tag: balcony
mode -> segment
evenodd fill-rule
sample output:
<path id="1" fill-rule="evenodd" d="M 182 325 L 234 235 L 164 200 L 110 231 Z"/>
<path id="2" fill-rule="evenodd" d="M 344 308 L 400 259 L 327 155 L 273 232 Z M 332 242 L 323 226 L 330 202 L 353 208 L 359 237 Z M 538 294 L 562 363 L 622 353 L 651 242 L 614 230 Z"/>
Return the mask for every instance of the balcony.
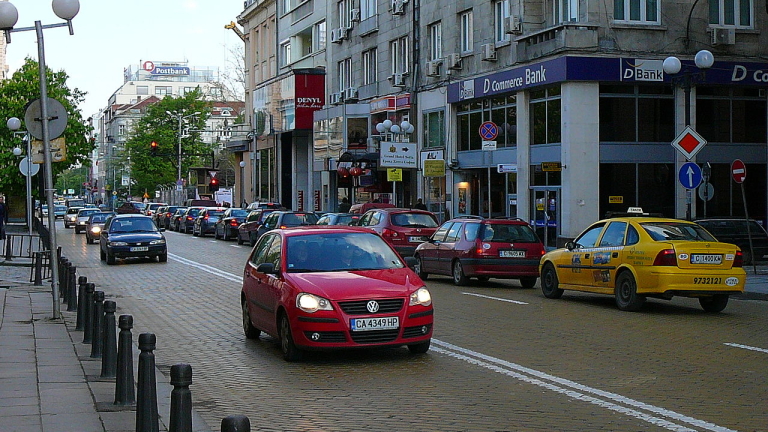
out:
<path id="1" fill-rule="evenodd" d="M 589 50 L 598 48 L 598 26 L 578 23 L 565 23 L 557 26 L 551 27 L 521 36 L 516 38 L 517 46 L 517 62 L 524 62 L 570 50 Z"/>

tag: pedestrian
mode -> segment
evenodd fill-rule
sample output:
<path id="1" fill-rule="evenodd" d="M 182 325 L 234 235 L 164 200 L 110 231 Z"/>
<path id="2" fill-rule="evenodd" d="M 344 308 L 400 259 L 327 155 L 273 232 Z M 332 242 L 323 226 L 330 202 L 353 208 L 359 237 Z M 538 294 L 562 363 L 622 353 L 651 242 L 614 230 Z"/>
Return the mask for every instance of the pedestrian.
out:
<path id="1" fill-rule="evenodd" d="M 5 225 L 7 221 L 7 209 L 4 200 L 4 196 L 0 195 L 0 239 L 4 240 L 6 237 L 5 229 Z"/>
<path id="2" fill-rule="evenodd" d="M 350 211 L 351 205 L 346 197 L 344 197 L 338 207 L 338 211 L 341 213 L 347 213 Z"/>
<path id="3" fill-rule="evenodd" d="M 427 207 L 423 202 L 422 198 L 418 198 L 416 204 L 412 207 L 415 209 L 423 210 L 427 210 Z"/>

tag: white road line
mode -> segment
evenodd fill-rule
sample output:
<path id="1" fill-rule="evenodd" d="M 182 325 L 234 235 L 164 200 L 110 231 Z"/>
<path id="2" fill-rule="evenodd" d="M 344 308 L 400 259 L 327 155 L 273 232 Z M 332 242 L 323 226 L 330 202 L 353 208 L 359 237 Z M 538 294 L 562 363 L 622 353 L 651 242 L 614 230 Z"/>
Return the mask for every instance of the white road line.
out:
<path id="1" fill-rule="evenodd" d="M 739 348 L 755 351 L 764 353 L 768 353 L 768 349 L 761 348 L 744 345 L 740 344 L 732 343 L 724 343 L 725 345 L 734 347 Z"/>
<path id="2" fill-rule="evenodd" d="M 524 305 L 526 305 L 529 303 L 519 301 L 501 298 L 488 296 L 479 294 L 466 292 L 462 292 L 462 294 L 467 295 L 479 297 L 489 299 L 507 302 Z"/>
<path id="3" fill-rule="evenodd" d="M 698 428 L 715 432 L 736 432 L 736 431 L 642 402 L 613 393 L 593 388 L 562 378 L 470 350 L 432 338 L 432 351 L 446 355 L 517 379 L 613 411 L 642 420 L 671 431 L 682 432 L 696 432 L 696 430 L 659 417 L 659 416 L 686 423 Z M 234 282 L 242 282 L 242 277 L 169 253 L 169 258 L 186 265 L 194 267 Z M 510 300 L 469 293 L 462 293 L 497 300 L 515 302 Z M 725 344 L 728 345 L 763 351 L 762 349 L 735 344 Z M 653 414 L 645 413 L 637 410 L 644 410 Z"/>

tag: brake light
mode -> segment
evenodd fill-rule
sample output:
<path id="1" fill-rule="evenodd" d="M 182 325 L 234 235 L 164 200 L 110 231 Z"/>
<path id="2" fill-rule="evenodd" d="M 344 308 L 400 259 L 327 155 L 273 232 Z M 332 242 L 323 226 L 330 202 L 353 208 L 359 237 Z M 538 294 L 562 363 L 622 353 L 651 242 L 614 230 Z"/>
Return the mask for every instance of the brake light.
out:
<path id="1" fill-rule="evenodd" d="M 166 212 L 166 217 L 171 217 L 172 215 L 169 211 L 167 214 Z"/>
<path id="2" fill-rule="evenodd" d="M 233 219 L 230 221 L 230 225 L 233 226 L 238 226 L 238 221 L 234 219 Z"/>
<path id="3" fill-rule="evenodd" d="M 743 267 L 743 252 L 741 251 L 737 251 L 734 259 L 733 266 L 734 267 Z"/>
<path id="4" fill-rule="evenodd" d="M 190 216 L 187 216 L 187 220 L 192 220 L 194 219 Z"/>
<path id="5" fill-rule="evenodd" d="M 398 240 L 400 239 L 397 239 L 399 233 L 395 231 L 388 228 L 384 228 L 382 231 L 382 237 L 388 240 Z"/>
<path id="6" fill-rule="evenodd" d="M 206 220 L 210 219 L 209 218 L 209 216 L 207 215 L 203 218 Z"/>
<path id="7" fill-rule="evenodd" d="M 659 252 L 656 257 L 653 264 L 655 266 L 677 266 L 677 262 L 675 252 L 673 249 L 666 249 Z"/>
<path id="8" fill-rule="evenodd" d="M 284 225 L 282 225 L 278 228 L 281 229 L 285 229 L 288 227 Z"/>

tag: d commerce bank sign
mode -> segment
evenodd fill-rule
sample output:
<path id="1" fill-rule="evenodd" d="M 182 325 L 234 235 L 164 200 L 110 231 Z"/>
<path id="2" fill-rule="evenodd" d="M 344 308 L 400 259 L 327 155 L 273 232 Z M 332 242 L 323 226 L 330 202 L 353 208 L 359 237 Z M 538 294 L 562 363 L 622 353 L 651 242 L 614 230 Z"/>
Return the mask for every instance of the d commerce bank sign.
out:
<path id="1" fill-rule="evenodd" d="M 542 62 L 515 68 L 485 76 L 463 80 L 448 85 L 448 103 L 455 103 L 467 100 L 515 92 L 525 89 L 567 81 L 632 82 L 646 82 L 671 83 L 670 77 L 662 72 L 663 59 L 610 58 L 586 57 L 571 57 L 567 56 Z M 704 84 L 760 86 L 768 86 L 768 63 L 716 62 L 711 69 L 707 70 Z M 683 68 L 695 68 L 693 61 L 682 61 Z"/>

